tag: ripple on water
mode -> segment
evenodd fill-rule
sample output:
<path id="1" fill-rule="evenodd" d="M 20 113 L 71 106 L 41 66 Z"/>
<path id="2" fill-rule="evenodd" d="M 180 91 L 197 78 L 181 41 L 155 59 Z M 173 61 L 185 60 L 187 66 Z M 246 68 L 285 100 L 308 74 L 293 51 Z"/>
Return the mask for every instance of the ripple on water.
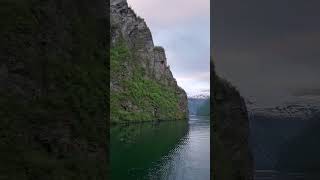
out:
<path id="1" fill-rule="evenodd" d="M 154 163 L 153 167 L 149 169 L 147 179 L 172 180 L 196 180 L 194 179 L 209 180 L 210 178 L 210 139 L 209 118 L 205 119 L 204 117 L 199 118 L 195 117 L 191 117 L 189 124 L 189 131 L 171 151 L 158 162 Z"/>
<path id="2" fill-rule="evenodd" d="M 115 127 L 111 129 L 111 173 L 112 179 L 119 180 L 117 179 L 128 180 L 134 179 L 145 180 L 210 180 L 210 140 L 209 117 L 200 117 L 192 116 L 189 122 L 164 122 L 154 125 L 146 123 L 145 124 L 121 127 Z"/>

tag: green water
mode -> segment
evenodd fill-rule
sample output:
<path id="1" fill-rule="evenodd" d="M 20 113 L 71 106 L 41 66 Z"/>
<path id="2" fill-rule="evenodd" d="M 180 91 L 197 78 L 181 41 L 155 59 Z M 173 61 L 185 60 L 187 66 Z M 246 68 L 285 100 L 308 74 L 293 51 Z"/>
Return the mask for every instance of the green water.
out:
<path id="1" fill-rule="evenodd" d="M 189 121 L 172 121 L 156 123 L 147 123 L 125 126 L 116 126 L 111 128 L 111 174 L 112 180 L 190 180 L 209 180 L 210 171 L 210 142 L 209 117 L 191 116 Z"/>

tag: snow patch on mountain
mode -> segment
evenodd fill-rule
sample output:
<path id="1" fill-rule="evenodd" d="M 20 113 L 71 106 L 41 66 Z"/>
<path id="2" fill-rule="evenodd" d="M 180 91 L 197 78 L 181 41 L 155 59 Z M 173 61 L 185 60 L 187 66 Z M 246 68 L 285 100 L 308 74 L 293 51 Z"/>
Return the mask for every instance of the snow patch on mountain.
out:
<path id="1" fill-rule="evenodd" d="M 311 118 L 320 113 L 320 99 L 318 98 L 311 98 L 307 99 L 305 98 L 297 99 L 297 98 L 293 101 L 289 101 L 282 104 L 277 105 L 273 106 L 262 106 L 258 104 L 255 100 L 249 99 L 246 100 L 247 107 L 250 113 L 250 114 L 267 116 L 272 117 L 274 117 L 286 119 L 302 119 L 306 120 Z"/>
<path id="2" fill-rule="evenodd" d="M 188 99 L 209 99 L 210 98 L 210 94 L 195 94 L 197 95 L 192 95 L 188 96 Z"/>

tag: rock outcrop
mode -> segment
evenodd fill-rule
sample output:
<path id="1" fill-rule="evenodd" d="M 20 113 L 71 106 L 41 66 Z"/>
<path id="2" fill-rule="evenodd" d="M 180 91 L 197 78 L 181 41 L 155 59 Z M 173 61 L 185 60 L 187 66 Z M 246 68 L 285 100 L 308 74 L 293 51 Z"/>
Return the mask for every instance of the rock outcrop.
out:
<path id="1" fill-rule="evenodd" d="M 168 65 L 164 48 L 154 45 L 151 32 L 144 20 L 136 15 L 134 11 L 130 8 L 125 0 L 111 0 L 111 91 L 111 102 L 113 106 L 111 110 L 111 118 L 112 122 L 145 121 L 160 119 L 184 119 L 188 116 L 187 99 L 185 91 L 177 85 L 176 81 L 172 74 Z"/>
<path id="2" fill-rule="evenodd" d="M 106 82 L 106 64 L 107 34 L 108 30 L 106 9 L 109 8 L 105 0 L 98 0 L 87 1 L 79 0 L 45 0 L 17 1 L 5 0 L 0 2 L 0 95 L 0 180 L 49 180 L 76 179 L 80 180 L 95 179 L 106 179 L 108 151 L 107 145 L 107 126 L 105 94 L 108 90 Z"/>
<path id="3" fill-rule="evenodd" d="M 249 145 L 249 120 L 245 103 L 237 90 L 228 82 L 222 79 L 215 74 L 213 63 L 212 63 L 211 68 L 213 75 L 213 86 L 214 98 L 212 98 L 213 109 L 211 115 L 212 119 L 211 126 L 212 139 L 211 146 L 212 167 L 211 172 L 213 179 L 238 180 L 251 180 L 253 177 L 253 159 Z"/>

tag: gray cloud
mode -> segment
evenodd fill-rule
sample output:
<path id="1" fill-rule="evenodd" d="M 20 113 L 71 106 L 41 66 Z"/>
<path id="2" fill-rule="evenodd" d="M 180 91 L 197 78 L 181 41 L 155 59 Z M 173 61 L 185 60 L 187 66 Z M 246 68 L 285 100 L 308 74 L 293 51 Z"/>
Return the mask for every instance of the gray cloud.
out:
<path id="1" fill-rule="evenodd" d="M 299 89 L 309 89 L 320 88 L 320 73 L 319 69 L 320 65 L 320 23 L 318 23 L 320 16 L 320 2 L 312 0 L 308 1 L 294 0 L 272 0 L 264 1 L 244 0 L 240 1 L 234 0 L 216 0 L 213 6 L 212 30 L 213 56 L 215 60 L 217 72 L 237 86 L 245 97 L 251 97 L 263 104 L 279 103 L 293 97 L 291 96 Z"/>
<path id="2" fill-rule="evenodd" d="M 147 21 L 150 26 L 157 28 L 165 27 L 168 28 L 178 23 L 189 23 L 191 19 L 196 17 L 198 18 L 205 17 L 209 17 L 210 13 L 210 0 L 166 0 L 168 1 L 162 0 L 128 0 L 128 4 L 132 6 L 136 11 L 142 17 Z"/>
<path id="3" fill-rule="evenodd" d="M 155 0 L 151 1 L 147 0 L 129 0 L 128 2 L 133 8 L 137 14 L 145 19 L 152 33 L 155 44 L 165 48 L 168 62 L 171 70 L 179 85 L 190 95 L 200 93 L 204 90 L 210 89 L 210 6 L 210 0 L 171 0 L 167 2 L 160 0 Z"/>

